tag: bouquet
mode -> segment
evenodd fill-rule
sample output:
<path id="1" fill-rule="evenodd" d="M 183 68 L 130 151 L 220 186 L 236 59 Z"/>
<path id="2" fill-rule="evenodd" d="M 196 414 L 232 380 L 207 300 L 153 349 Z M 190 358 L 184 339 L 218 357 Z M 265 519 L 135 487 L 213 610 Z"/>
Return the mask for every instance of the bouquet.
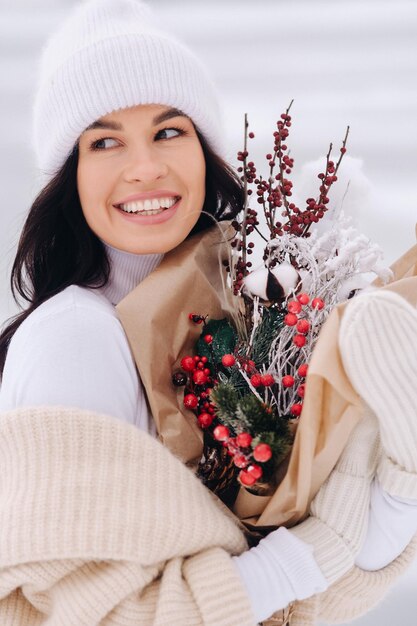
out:
<path id="1" fill-rule="evenodd" d="M 173 385 L 184 386 L 184 406 L 194 412 L 204 434 L 204 452 L 197 471 L 200 480 L 231 507 L 241 485 L 256 494 L 268 495 L 275 490 L 282 474 L 280 468 L 288 457 L 298 422 L 302 416 L 303 400 L 308 382 L 308 365 L 321 328 L 334 306 L 353 296 L 369 282 L 368 273 L 376 274 L 384 283 L 392 277 L 390 271 L 381 265 L 382 251 L 354 228 L 342 212 L 322 235 L 314 227 L 329 211 L 329 194 L 346 151 L 348 127 L 336 162 L 331 158 L 332 144 L 328 150 L 324 171 L 318 174 L 319 186 L 316 198 L 308 198 L 302 209 L 292 201 L 293 185 L 290 179 L 294 164 L 286 144 L 292 119 L 289 114 L 292 102 L 277 122 L 272 153 L 266 154 L 269 170 L 267 178 L 258 174 L 254 162 L 248 160 L 247 140 L 254 138 L 245 116 L 244 149 L 236 156 L 242 165 L 237 168 L 244 186 L 245 200 L 243 211 L 232 223 L 236 234 L 230 242 L 228 260 L 224 261 L 224 288 L 230 290 L 234 306 L 230 318 L 210 319 L 202 312 L 188 312 L 190 323 L 201 325 L 202 330 L 194 353 L 181 358 L 181 369 L 172 375 Z M 249 239 L 255 230 L 263 241 L 262 265 L 253 269 L 250 259 L 256 244 Z M 261 230 L 257 210 L 250 202 L 253 196 L 262 207 L 266 229 Z"/>

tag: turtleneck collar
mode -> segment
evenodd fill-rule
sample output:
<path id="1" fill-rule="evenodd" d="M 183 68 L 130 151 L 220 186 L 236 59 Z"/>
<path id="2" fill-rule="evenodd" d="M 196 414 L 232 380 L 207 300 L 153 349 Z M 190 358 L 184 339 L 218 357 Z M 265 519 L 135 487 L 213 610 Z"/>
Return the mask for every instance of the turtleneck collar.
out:
<path id="1" fill-rule="evenodd" d="M 147 254 L 136 254 L 117 249 L 100 239 L 105 247 L 111 266 L 109 280 L 107 284 L 99 290 L 113 305 L 116 305 L 157 267 L 165 255 L 161 253 Z"/>

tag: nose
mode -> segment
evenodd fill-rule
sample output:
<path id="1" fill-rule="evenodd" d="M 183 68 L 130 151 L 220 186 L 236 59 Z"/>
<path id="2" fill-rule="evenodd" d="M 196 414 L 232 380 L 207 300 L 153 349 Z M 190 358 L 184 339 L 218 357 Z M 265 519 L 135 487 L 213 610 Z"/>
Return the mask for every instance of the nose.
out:
<path id="1" fill-rule="evenodd" d="M 161 155 L 150 146 L 146 146 L 142 145 L 129 151 L 123 173 L 124 178 L 127 182 L 132 181 L 139 181 L 147 183 L 163 178 L 168 174 L 168 166 Z"/>

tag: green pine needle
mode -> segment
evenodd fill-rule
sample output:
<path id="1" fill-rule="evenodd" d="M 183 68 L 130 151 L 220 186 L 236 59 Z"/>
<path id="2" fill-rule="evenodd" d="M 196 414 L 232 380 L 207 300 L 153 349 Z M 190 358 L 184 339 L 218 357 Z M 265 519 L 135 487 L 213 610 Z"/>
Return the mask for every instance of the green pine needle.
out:
<path id="1" fill-rule="evenodd" d="M 270 348 L 273 341 L 278 335 L 284 324 L 283 320 L 284 320 L 285 313 L 277 308 L 269 307 L 264 309 L 263 316 L 261 321 L 255 332 L 252 347 L 252 353 L 251 357 L 255 362 L 257 368 L 260 369 L 262 365 L 269 365 L 268 360 Z"/>

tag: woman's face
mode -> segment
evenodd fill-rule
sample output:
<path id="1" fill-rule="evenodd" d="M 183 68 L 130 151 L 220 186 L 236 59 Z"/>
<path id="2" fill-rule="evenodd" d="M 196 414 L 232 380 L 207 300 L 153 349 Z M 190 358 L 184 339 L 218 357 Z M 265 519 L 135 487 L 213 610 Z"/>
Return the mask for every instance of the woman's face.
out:
<path id="1" fill-rule="evenodd" d="M 186 238 L 198 220 L 204 203 L 206 166 L 203 151 L 191 119 L 175 109 L 162 105 L 151 104 L 137 106 L 116 111 L 102 117 L 84 131 L 79 140 L 79 159 L 77 173 L 77 186 L 82 209 L 87 223 L 95 234 L 108 244 L 118 249 L 137 254 L 164 253 L 174 248 Z"/>

